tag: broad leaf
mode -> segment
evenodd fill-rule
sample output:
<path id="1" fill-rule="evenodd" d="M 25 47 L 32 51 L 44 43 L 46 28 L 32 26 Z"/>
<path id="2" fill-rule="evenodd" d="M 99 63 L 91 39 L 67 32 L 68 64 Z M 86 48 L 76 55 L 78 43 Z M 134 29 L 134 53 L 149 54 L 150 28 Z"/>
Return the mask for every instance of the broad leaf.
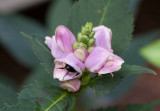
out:
<path id="1" fill-rule="evenodd" d="M 129 43 L 131 39 L 131 35 L 133 30 L 133 20 L 132 15 L 128 13 L 128 0 L 81 0 L 75 4 L 70 13 L 68 19 L 66 26 L 76 35 L 79 31 L 80 32 L 82 26 L 87 22 L 92 22 L 94 26 L 104 25 L 112 30 L 112 36 L 113 34 L 112 42 L 112 46 L 114 50 L 115 53 L 119 55 L 127 48 Z"/>
<path id="2" fill-rule="evenodd" d="M 53 73 L 54 65 L 54 58 L 53 58 L 49 49 L 46 45 L 45 42 L 45 38 L 41 36 L 37 35 L 28 35 L 24 33 L 22 33 L 24 36 L 30 38 L 30 41 L 31 39 L 33 49 L 36 55 L 40 61 L 41 63 L 49 74 L 52 74 Z"/>
<path id="3" fill-rule="evenodd" d="M 11 106 L 7 105 L 2 111 L 65 111 L 71 111 L 74 106 L 75 102 L 75 97 L 70 92 L 70 94 L 62 89 L 53 84 L 47 83 L 36 82 L 35 84 L 29 86 L 20 92 L 18 99 L 19 97 L 19 103 L 17 105 L 13 106 Z"/>
<path id="4" fill-rule="evenodd" d="M 142 56 L 143 57 L 149 62 L 154 65 L 160 68 L 160 40 L 158 40 L 146 46 L 141 49 L 140 53 Z"/>
<path id="5" fill-rule="evenodd" d="M 18 89 L 18 87 L 15 81 L 14 81 L 5 74 L 1 73 L 0 74 L 0 84 L 2 84 L 6 86 L 6 87 L 10 87 L 15 91 L 19 90 Z"/>
<path id="6" fill-rule="evenodd" d="M 152 111 L 154 107 L 158 104 L 160 104 L 160 100 L 157 101 L 145 104 L 133 104 L 127 105 L 127 110 L 125 111 Z"/>
<path id="7" fill-rule="evenodd" d="M 3 104 L 7 104 L 6 103 L 10 105 L 13 105 L 17 103 L 18 102 L 17 99 L 17 94 L 14 92 L 16 91 L 14 91 L 9 87 L 3 86 L 5 85 L 0 84 L 0 109 L 5 105 Z"/>
<path id="8" fill-rule="evenodd" d="M 72 6 L 71 0 L 55 0 L 57 1 L 52 1 L 52 2 L 49 8 L 47 15 L 47 25 L 52 35 L 53 33 L 54 35 L 55 30 L 58 25 L 64 25 L 66 22 L 67 16 L 69 11 Z"/>
<path id="9" fill-rule="evenodd" d="M 32 33 L 36 33 L 41 34 L 41 35 L 45 33 L 45 30 L 40 24 L 33 20 L 22 16 L 17 15 L 3 16 L 1 14 L 0 19 L 0 42 L 9 53 L 15 57 L 17 61 L 24 65 L 28 67 L 32 67 L 37 63 L 37 59 L 34 54 L 32 50 L 31 45 L 28 39 L 23 37 L 20 33 L 21 32 Z"/>
<path id="10" fill-rule="evenodd" d="M 155 72 L 147 68 L 141 67 L 142 66 L 130 65 L 123 65 L 122 69 L 119 71 L 114 73 L 114 77 L 112 78 L 110 74 L 104 75 L 100 76 L 102 77 L 97 77 L 91 81 L 90 86 L 95 91 L 96 95 L 103 95 L 104 93 L 108 93 L 113 90 L 113 89 L 118 88 L 122 81 L 126 77 L 130 75 L 135 75 L 143 73 L 151 73 L 155 74 Z M 128 82 L 130 82 L 129 80 Z"/>
<path id="11" fill-rule="evenodd" d="M 133 38 L 133 39 L 127 50 L 123 53 L 122 57 L 125 61 L 125 63 L 130 64 L 140 65 L 144 65 L 145 63 L 145 59 L 144 61 L 143 57 L 141 57 L 139 53 L 140 49 L 154 40 L 159 36 L 160 32 L 160 30 L 157 30 L 149 32 L 143 34 L 137 35 L 134 37 Z"/>
<path id="12" fill-rule="evenodd" d="M 115 107 L 108 107 L 105 109 L 101 108 L 96 110 L 91 110 L 94 111 L 118 111 L 118 106 L 113 106 Z"/>
<path id="13" fill-rule="evenodd" d="M 142 0 L 130 0 L 129 5 L 129 10 L 136 16 L 138 13 L 140 4 Z"/>
<path id="14" fill-rule="evenodd" d="M 145 104 L 128 104 L 125 111 L 152 111 L 155 106 L 160 103 L 160 100 L 157 101 Z M 102 109 L 92 110 L 95 111 L 118 111 L 118 108 L 121 106 L 112 106 L 114 107 L 109 107 L 105 109 L 101 108 Z"/>
<path id="15" fill-rule="evenodd" d="M 43 82 L 41 81 L 45 82 L 48 81 L 49 83 L 49 81 L 57 83 L 56 82 L 58 83 L 58 80 L 54 79 L 53 81 L 53 75 L 49 74 L 47 74 L 43 66 L 41 65 L 37 65 L 35 69 L 31 72 L 29 76 L 25 82 L 25 85 L 32 84 L 36 81 L 40 81 Z M 58 85 L 59 87 L 59 84 Z"/>

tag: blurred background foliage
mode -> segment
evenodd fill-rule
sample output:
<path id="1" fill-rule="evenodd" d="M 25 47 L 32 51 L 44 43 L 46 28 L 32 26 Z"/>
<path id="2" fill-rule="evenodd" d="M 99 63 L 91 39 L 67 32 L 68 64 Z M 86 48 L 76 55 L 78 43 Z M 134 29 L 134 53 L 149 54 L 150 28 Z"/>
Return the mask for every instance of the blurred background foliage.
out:
<path id="1" fill-rule="evenodd" d="M 0 17 L 0 60 L 0 97 L 0 108 L 3 108 L 2 104 L 5 103 L 12 105 L 16 103 L 17 92 L 25 86 L 35 81 L 35 80 L 42 81 L 50 79 L 48 76 L 44 75 L 45 73 L 39 65 L 39 62 L 35 56 L 32 49 L 29 39 L 22 36 L 21 32 L 29 33 L 30 34 L 53 35 L 55 29 L 58 25 L 62 25 L 66 23 L 66 19 L 69 12 L 75 0 L 46 0 L 46 2 L 41 3 L 28 8 L 19 10 L 11 13 L 1 12 Z M 105 107 L 109 105 L 118 104 L 124 104 L 137 102 L 138 103 L 143 103 L 150 102 L 155 100 L 160 99 L 160 90 L 154 91 L 154 90 L 153 87 L 149 87 L 144 88 L 146 82 L 150 83 L 150 86 L 158 87 L 160 83 L 160 76 L 159 78 L 160 70 L 160 43 L 159 39 L 160 33 L 160 21 L 159 23 L 160 15 L 160 7 L 156 6 L 160 2 L 157 0 L 153 0 L 151 4 L 149 0 L 130 0 L 129 5 L 129 10 L 134 14 L 135 18 L 135 27 L 134 36 L 132 41 L 130 45 L 126 51 L 122 56 L 126 63 L 130 64 L 143 65 L 147 66 L 153 69 L 158 73 L 158 77 L 156 79 L 151 75 L 145 75 L 139 78 L 144 78 L 141 87 L 137 84 L 140 84 L 139 79 L 136 80 L 137 76 L 130 76 L 125 79 L 118 87 L 109 93 L 101 97 L 97 97 L 89 87 L 86 92 L 79 97 L 77 111 L 83 111 L 100 107 Z M 142 98 L 134 96 L 134 90 L 139 89 L 143 89 L 138 91 L 141 95 L 145 95 L 145 91 L 151 90 L 150 94 L 155 96 L 149 99 L 146 99 L 147 95 Z M 129 99 L 127 98 L 138 98 L 136 99 Z M 158 80 L 159 82 L 153 82 Z M 160 110 L 159 106 L 155 111 L 159 108 Z M 150 78 L 150 81 L 147 80 Z"/>

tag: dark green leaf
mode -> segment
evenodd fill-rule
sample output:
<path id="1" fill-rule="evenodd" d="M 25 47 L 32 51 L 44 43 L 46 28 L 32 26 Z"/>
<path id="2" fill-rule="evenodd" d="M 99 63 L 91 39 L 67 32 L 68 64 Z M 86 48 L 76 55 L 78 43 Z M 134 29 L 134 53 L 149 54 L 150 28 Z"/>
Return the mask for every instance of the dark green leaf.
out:
<path id="1" fill-rule="evenodd" d="M 142 0 L 130 0 L 129 5 L 129 11 L 130 11 L 136 16 L 139 10 L 139 7 Z"/>
<path id="2" fill-rule="evenodd" d="M 45 40 L 44 37 L 37 35 L 28 35 L 24 33 L 22 33 L 24 36 L 30 38 L 30 41 L 31 39 L 33 49 L 36 55 L 40 61 L 41 63 L 45 68 L 48 73 L 51 74 L 53 73 L 54 65 L 54 58 L 52 56 L 50 51 L 45 44 Z"/>
<path id="3" fill-rule="evenodd" d="M 50 82 L 51 81 L 50 85 L 51 84 L 55 84 L 53 85 L 59 86 L 59 81 L 56 79 L 53 80 L 53 75 L 48 74 L 45 70 L 43 66 L 39 65 L 37 65 L 37 67 L 32 71 L 30 75 L 27 79 L 25 83 L 25 85 L 32 84 L 36 81 L 46 82 L 46 81 Z"/>
<path id="4" fill-rule="evenodd" d="M 41 34 L 41 35 L 45 33 L 44 31 L 45 31 L 43 27 L 38 23 L 33 20 L 30 19 L 22 16 L 16 15 L 6 16 L 2 16 L 1 14 L 0 19 L 0 43 L 5 47 L 7 51 L 11 54 L 22 64 L 27 66 L 28 67 L 33 67 L 37 62 L 37 60 L 32 50 L 31 45 L 28 39 L 23 37 L 20 33 L 21 32 L 32 33 L 36 33 Z"/>
<path id="5" fill-rule="evenodd" d="M 157 101 L 151 102 L 152 103 L 142 104 L 128 104 L 126 108 L 127 109 L 123 111 L 152 111 L 155 106 L 160 103 L 160 100 Z M 102 109 L 93 110 L 96 111 L 119 111 L 118 108 L 118 106 L 113 106 L 115 107 L 109 107 L 105 109 L 101 108 Z"/>
<path id="6" fill-rule="evenodd" d="M 160 103 L 160 100 L 157 101 L 145 104 L 133 104 L 127 105 L 127 110 L 125 111 L 152 111 L 155 106 Z"/>
<path id="7" fill-rule="evenodd" d="M 155 72 L 147 68 L 141 67 L 142 66 L 130 65 L 123 65 L 121 70 L 117 72 L 114 73 L 114 77 L 113 78 L 109 75 L 111 74 L 103 75 L 101 77 L 97 77 L 91 81 L 90 86 L 92 88 L 93 88 L 97 96 L 98 95 L 103 95 L 104 93 L 108 93 L 114 89 L 119 87 L 123 79 L 124 79 L 128 76 L 131 75 L 135 75 L 143 73 L 151 73 L 155 74 Z M 128 82 L 130 82 L 129 80 Z"/>
<path id="8" fill-rule="evenodd" d="M 1 111 L 62 111 L 66 110 L 67 111 L 71 111 L 73 109 L 75 102 L 75 97 L 71 94 L 70 94 L 62 89 L 58 87 L 53 84 L 47 83 L 49 81 L 46 81 L 46 83 L 36 82 L 35 84 L 31 85 L 30 85 L 23 90 L 21 92 L 19 95 L 19 103 L 17 105 L 13 106 L 7 106 Z"/>
<path id="9" fill-rule="evenodd" d="M 54 35 L 54 32 L 57 26 L 60 25 L 64 25 L 66 22 L 67 16 L 69 11 L 72 6 L 71 0 L 55 0 L 57 1 L 53 1 L 50 6 L 48 11 L 47 18 L 47 25 L 52 35 L 53 33 Z"/>
<path id="10" fill-rule="evenodd" d="M 3 86 L 5 85 L 0 84 L 0 109 L 5 105 L 3 104 L 7 104 L 6 103 L 10 105 L 13 105 L 17 103 L 18 102 L 17 99 L 17 94 L 14 92 L 16 91 L 14 91 L 9 87 Z"/>
<path id="11" fill-rule="evenodd" d="M 130 45 L 125 53 L 123 53 L 122 57 L 125 61 L 125 63 L 130 64 L 140 65 L 144 65 L 145 64 L 145 60 L 140 56 L 139 51 L 142 47 L 151 42 L 158 37 L 158 36 L 160 32 L 159 30 L 155 30 L 155 31 L 148 32 L 140 35 L 135 36 L 132 41 Z"/>
<path id="12" fill-rule="evenodd" d="M 95 110 L 92 111 L 118 111 L 118 106 L 113 106 L 115 107 L 107 107 L 106 109 L 102 108 Z"/>
<path id="13" fill-rule="evenodd" d="M 131 34 L 133 30 L 133 19 L 132 15 L 128 13 L 127 8 L 128 10 L 128 0 L 81 0 L 75 4 L 70 13 L 68 19 L 67 23 L 67 27 L 76 35 L 79 31 L 80 32 L 82 25 L 83 25 L 87 22 L 92 22 L 94 26 L 104 25 L 110 28 L 112 31 L 113 36 L 112 41 L 112 46 L 116 54 L 120 55 L 128 46 L 129 43 L 131 39 Z"/>
<path id="14" fill-rule="evenodd" d="M 10 87 L 15 91 L 19 90 L 18 89 L 18 87 L 15 81 L 14 81 L 6 75 L 2 73 L 2 75 L 0 72 L 0 84 L 2 84 L 6 86 L 6 87 Z"/>
<path id="15" fill-rule="evenodd" d="M 159 67 L 160 69 L 160 61 L 159 63 L 160 59 L 160 40 L 158 40 L 154 42 L 143 47 L 140 51 L 141 56 L 143 57 L 149 62 L 155 66 Z"/>

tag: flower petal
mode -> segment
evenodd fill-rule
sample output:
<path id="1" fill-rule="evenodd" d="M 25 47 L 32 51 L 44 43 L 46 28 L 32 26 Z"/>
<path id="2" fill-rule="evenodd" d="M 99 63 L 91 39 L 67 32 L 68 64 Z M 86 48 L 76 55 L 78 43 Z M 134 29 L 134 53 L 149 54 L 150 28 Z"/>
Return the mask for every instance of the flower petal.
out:
<path id="1" fill-rule="evenodd" d="M 121 66 L 124 62 L 124 60 L 118 56 L 115 55 L 113 60 L 111 60 L 107 61 L 103 68 L 101 70 L 100 69 L 98 73 L 101 74 L 105 74 L 113 72 L 115 72 L 121 69 Z"/>
<path id="2" fill-rule="evenodd" d="M 65 69 L 61 69 L 55 68 L 54 71 L 53 78 L 55 78 L 56 80 L 56 78 L 60 80 L 60 81 L 64 81 L 63 80 L 68 71 Z"/>
<path id="3" fill-rule="evenodd" d="M 109 53 L 108 51 L 100 47 L 95 47 L 87 58 L 85 62 L 85 65 L 86 67 L 89 71 L 97 73 L 100 69 L 105 63 L 107 60 Z"/>
<path id="4" fill-rule="evenodd" d="M 95 27 L 92 29 L 96 32 L 95 33 L 94 37 L 96 40 L 94 45 L 97 47 L 101 47 L 112 53 L 113 53 L 113 51 L 111 47 L 111 45 L 112 33 L 110 29 L 102 25 L 101 26 Z"/>
<path id="5" fill-rule="evenodd" d="M 64 63 L 69 65 L 75 69 L 77 71 L 73 73 L 68 71 L 68 72 L 62 80 L 61 78 L 61 81 L 68 80 L 76 78 L 79 78 L 82 74 L 82 73 L 85 69 L 85 65 L 77 58 L 75 57 L 73 53 L 65 53 L 61 58 L 57 59 L 55 59 L 54 63 L 55 61 L 55 65 L 56 64 Z"/>
<path id="6" fill-rule="evenodd" d="M 55 33 L 56 42 L 59 48 L 64 52 L 73 52 L 72 45 L 73 44 L 76 42 L 76 39 L 72 32 L 64 26 L 61 25 L 57 27 Z"/>
<path id="7" fill-rule="evenodd" d="M 45 39 L 45 43 L 51 50 L 52 42 L 52 38 L 48 36 L 46 36 Z"/>
<path id="8" fill-rule="evenodd" d="M 70 92 L 75 92 L 79 90 L 81 82 L 79 81 L 81 80 L 75 79 L 71 80 L 62 82 L 60 82 L 60 87 L 62 87 L 64 89 L 68 90 Z"/>
<path id="9" fill-rule="evenodd" d="M 51 49 L 52 56 L 55 58 L 60 58 L 62 56 L 63 52 L 57 45 L 55 38 L 55 36 L 51 37 L 53 38 L 46 36 L 48 37 L 45 37 L 46 40 L 45 41 L 46 45 Z"/>

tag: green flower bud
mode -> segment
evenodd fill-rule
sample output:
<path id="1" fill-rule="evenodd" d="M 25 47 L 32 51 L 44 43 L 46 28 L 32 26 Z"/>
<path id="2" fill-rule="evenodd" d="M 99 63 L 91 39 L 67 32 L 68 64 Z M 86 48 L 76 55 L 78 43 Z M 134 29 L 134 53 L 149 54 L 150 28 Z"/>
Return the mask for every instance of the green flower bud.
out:
<path id="1" fill-rule="evenodd" d="M 82 34 L 87 35 L 89 35 L 91 32 L 91 30 L 84 27 L 83 26 L 81 30 Z"/>
<path id="2" fill-rule="evenodd" d="M 88 42 L 87 44 L 88 46 L 92 46 L 94 43 L 96 39 L 95 38 L 91 38 Z"/>
<path id="3" fill-rule="evenodd" d="M 87 45 L 81 42 L 79 44 L 80 47 L 85 47 L 83 48 L 87 49 Z"/>
<path id="4" fill-rule="evenodd" d="M 77 42 L 75 42 L 72 46 L 73 50 L 77 48 L 78 46 L 79 48 L 79 43 Z"/>
<path id="5" fill-rule="evenodd" d="M 95 35 L 95 31 L 92 31 L 89 36 L 89 38 L 91 38 Z"/>
<path id="6" fill-rule="evenodd" d="M 91 22 L 87 22 L 85 25 L 85 29 L 87 29 L 92 30 L 93 28 L 93 24 Z"/>
<path id="7" fill-rule="evenodd" d="M 80 32 L 78 35 L 78 41 L 80 42 L 87 43 L 89 41 L 89 37 L 85 35 L 82 35 Z"/>
<path id="8" fill-rule="evenodd" d="M 92 47 L 89 47 L 87 51 L 88 51 L 88 54 L 90 54 L 94 48 L 94 46 L 90 46 Z"/>

